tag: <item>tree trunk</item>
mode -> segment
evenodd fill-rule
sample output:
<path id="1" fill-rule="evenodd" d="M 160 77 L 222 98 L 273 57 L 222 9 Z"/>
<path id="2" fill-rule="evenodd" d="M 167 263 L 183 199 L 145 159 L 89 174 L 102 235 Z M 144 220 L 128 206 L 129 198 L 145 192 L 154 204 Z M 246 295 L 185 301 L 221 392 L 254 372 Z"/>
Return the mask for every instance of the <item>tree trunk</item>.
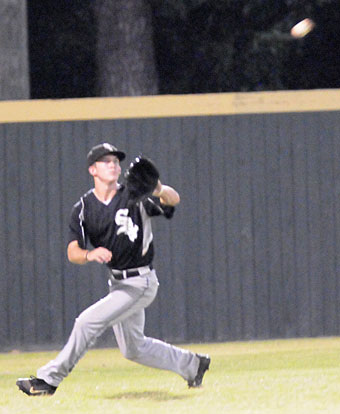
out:
<path id="1" fill-rule="evenodd" d="M 8 100 L 29 99 L 29 79 L 28 56 L 27 14 L 26 7 L 26 0 L 2 0 L 0 3 L 0 14 L 1 18 L 0 33 L 0 54 L 1 58 L 0 71 L 0 100 Z"/>
<path id="2" fill-rule="evenodd" d="M 95 0 L 95 12 L 97 23 L 96 68 L 97 72 L 96 81 L 96 96 L 132 96 L 153 95 L 158 93 L 158 78 L 155 59 L 152 32 L 152 21 L 151 8 L 147 0 Z"/>

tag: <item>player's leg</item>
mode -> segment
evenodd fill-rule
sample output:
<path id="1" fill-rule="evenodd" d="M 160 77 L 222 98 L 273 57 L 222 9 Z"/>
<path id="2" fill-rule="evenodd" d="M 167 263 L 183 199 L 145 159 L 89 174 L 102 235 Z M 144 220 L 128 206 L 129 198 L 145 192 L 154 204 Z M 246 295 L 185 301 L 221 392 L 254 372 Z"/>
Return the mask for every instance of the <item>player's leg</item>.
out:
<path id="1" fill-rule="evenodd" d="M 168 370 L 175 372 L 183 377 L 186 381 L 193 381 L 197 374 L 200 362 L 200 358 L 194 353 L 184 349 L 171 345 L 167 343 L 144 335 L 145 314 L 144 309 L 135 313 L 131 316 L 113 327 L 116 339 L 119 347 L 123 355 L 127 358 L 133 361 L 150 367 Z"/>
<path id="2" fill-rule="evenodd" d="M 80 314 L 76 320 L 72 331 L 67 343 L 55 359 L 39 369 L 36 376 L 51 385 L 57 387 L 60 383 L 69 373 L 84 354 L 95 342 L 98 337 L 104 332 L 106 328 L 128 317 L 136 311 L 149 305 L 153 300 L 157 291 L 157 286 L 144 279 L 134 286 L 118 284 L 112 292 Z"/>

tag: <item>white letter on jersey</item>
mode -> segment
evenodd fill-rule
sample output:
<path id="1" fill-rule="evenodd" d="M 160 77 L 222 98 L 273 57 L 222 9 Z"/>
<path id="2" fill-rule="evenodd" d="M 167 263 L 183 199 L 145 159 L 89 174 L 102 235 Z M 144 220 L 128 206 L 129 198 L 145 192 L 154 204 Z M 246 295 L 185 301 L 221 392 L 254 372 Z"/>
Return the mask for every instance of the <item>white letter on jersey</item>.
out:
<path id="1" fill-rule="evenodd" d="M 117 231 L 117 235 L 122 234 L 126 234 L 129 238 L 131 242 L 135 241 L 137 237 L 139 228 L 138 225 L 134 224 L 131 218 L 132 217 L 128 217 L 128 209 L 119 209 L 116 214 L 115 219 L 116 223 L 119 227 Z"/>

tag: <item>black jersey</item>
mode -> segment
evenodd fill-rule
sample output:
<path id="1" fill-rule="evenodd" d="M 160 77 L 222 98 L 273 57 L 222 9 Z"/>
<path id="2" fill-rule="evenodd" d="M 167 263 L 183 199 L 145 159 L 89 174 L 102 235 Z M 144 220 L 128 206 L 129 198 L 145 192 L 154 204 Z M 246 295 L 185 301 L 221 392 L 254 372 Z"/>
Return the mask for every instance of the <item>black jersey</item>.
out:
<path id="1" fill-rule="evenodd" d="M 77 240 L 80 247 L 85 249 L 89 241 L 93 247 L 104 247 L 112 252 L 112 260 L 108 263 L 108 267 L 120 270 L 139 267 L 151 264 L 154 255 L 153 238 L 151 223 L 151 217 L 162 214 L 169 219 L 173 216 L 174 207 L 167 206 L 159 206 L 159 199 L 151 197 L 141 202 L 129 204 L 127 188 L 121 185 L 112 200 L 107 205 L 98 200 L 92 189 L 82 196 L 80 200 L 73 206 L 69 228 L 69 242 Z"/>

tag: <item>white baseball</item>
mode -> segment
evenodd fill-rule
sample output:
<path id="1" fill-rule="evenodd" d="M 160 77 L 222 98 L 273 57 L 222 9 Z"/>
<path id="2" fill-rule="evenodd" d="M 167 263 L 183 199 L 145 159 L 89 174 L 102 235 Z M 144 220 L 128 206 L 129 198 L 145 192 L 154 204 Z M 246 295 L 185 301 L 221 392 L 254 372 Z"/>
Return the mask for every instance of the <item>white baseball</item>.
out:
<path id="1" fill-rule="evenodd" d="M 293 37 L 297 38 L 301 38 L 307 35 L 315 26 L 315 24 L 313 20 L 309 18 L 305 18 L 305 19 L 301 21 L 294 26 L 292 28 L 290 32 Z"/>

